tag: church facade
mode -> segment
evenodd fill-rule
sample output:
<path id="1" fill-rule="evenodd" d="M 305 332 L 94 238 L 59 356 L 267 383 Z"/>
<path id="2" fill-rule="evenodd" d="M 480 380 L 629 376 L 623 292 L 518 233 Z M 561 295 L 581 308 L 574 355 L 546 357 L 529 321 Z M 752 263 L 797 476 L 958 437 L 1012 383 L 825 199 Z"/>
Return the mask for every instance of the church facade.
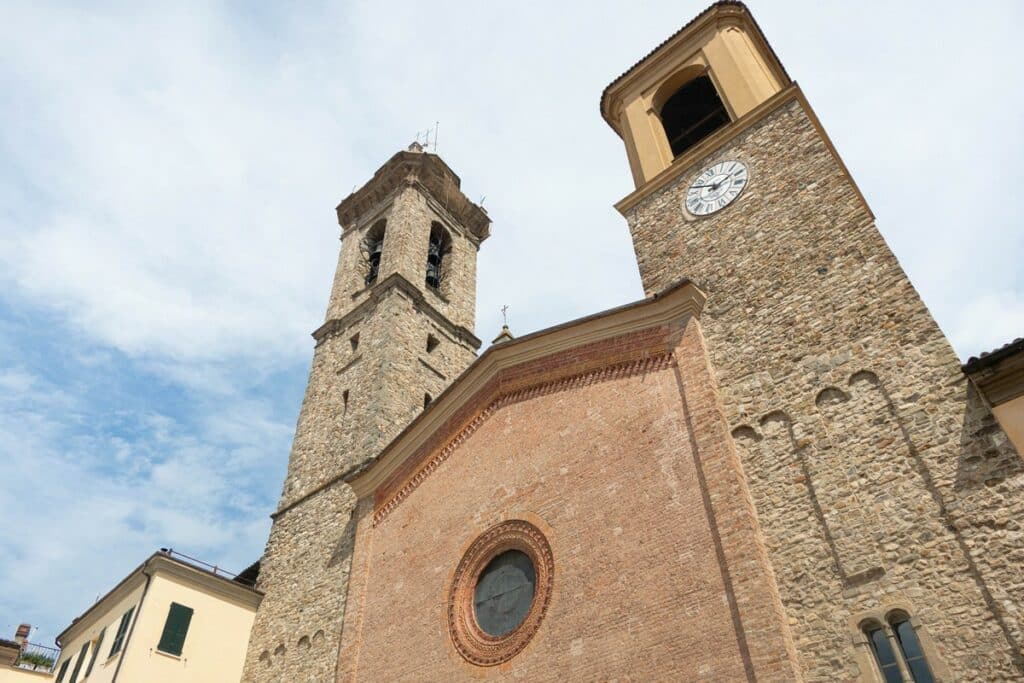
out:
<path id="1" fill-rule="evenodd" d="M 630 228 L 646 299 L 515 339 L 505 332 L 478 358 L 474 324 L 476 252 L 489 234 L 490 218 L 459 191 L 459 179 L 440 158 L 415 146 L 398 154 L 338 207 L 342 245 L 325 324 L 320 328 L 282 496 L 260 570 L 259 587 L 266 595 L 255 618 L 244 681 L 653 680 L 910 682 L 1019 680 L 1024 674 L 1024 463 L 875 227 L 873 215 L 810 106 L 741 2 L 720 2 L 709 8 L 609 85 L 601 97 L 601 114 L 624 142 L 637 190 L 616 204 Z"/>

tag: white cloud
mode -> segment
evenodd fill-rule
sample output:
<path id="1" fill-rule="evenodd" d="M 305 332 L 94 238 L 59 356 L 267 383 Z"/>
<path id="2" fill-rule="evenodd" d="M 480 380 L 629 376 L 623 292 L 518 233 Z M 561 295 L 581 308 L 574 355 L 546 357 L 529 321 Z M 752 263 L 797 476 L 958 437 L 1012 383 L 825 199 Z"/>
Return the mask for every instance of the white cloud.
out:
<path id="1" fill-rule="evenodd" d="M 131 424 L 131 440 L 115 435 L 113 429 L 82 430 L 74 415 L 95 419 L 97 407 L 89 395 L 69 396 L 41 378 L 14 369 L 0 373 L 0 385 L 17 389 L 17 393 L 0 392 L 0 453 L 7 454 L 8 474 L 0 483 L 0 499 L 15 503 L 4 510 L 7 532 L 0 540 L 0 582 L 9 588 L 0 595 L 0 613 L 11 619 L 29 619 L 43 628 L 33 637 L 48 640 L 159 546 L 172 546 L 238 571 L 259 556 L 269 528 L 268 510 L 273 499 L 267 495 L 265 482 L 283 476 L 283 459 L 291 434 L 290 427 L 273 421 L 268 406 L 239 396 L 220 407 L 207 406 L 199 423 L 185 425 L 169 415 L 145 413 L 120 413 L 122 425 Z"/>
<path id="2" fill-rule="evenodd" d="M 14 10 L 0 34 L 6 77 L 19 97 L 4 113 L 17 124 L 6 137 L 10 170 L 38 194 L 30 212 L 19 194 L 0 195 L 5 215 L 19 217 L 0 236 L 0 280 L 40 305 L 57 308 L 87 335 L 128 353 L 187 362 L 258 355 L 265 362 L 309 353 L 308 334 L 321 319 L 337 241 L 331 207 L 417 132 L 441 119 L 441 149 L 474 199 L 485 195 L 496 229 L 480 260 L 481 337 L 497 330 L 499 306 L 509 302 L 520 333 L 641 296 L 627 230 L 610 205 L 630 190 L 622 146 L 597 115 L 597 98 L 605 84 L 704 5 L 650 2 L 641 13 L 612 2 L 542 8 L 530 3 L 496 9 L 484 3 L 442 3 L 311 5 L 297 12 L 251 7 L 241 16 L 215 4 L 187 3 L 148 9 L 107 7 L 101 12 L 35 3 Z M 886 23 L 858 6 L 765 3 L 754 10 L 793 75 L 799 79 L 866 191 L 885 233 L 941 322 L 954 326 L 962 301 L 949 297 L 950 272 L 984 292 L 994 269 L 1003 279 L 996 285 L 1019 290 L 1012 255 L 1024 247 L 1017 232 L 1022 209 L 1013 192 L 1024 133 L 1014 124 L 1024 90 L 1011 18 L 1022 14 L 1018 4 L 1010 2 L 981 8 L 956 5 L 886 6 Z M 977 237 L 1004 247 L 988 251 L 984 269 L 961 246 Z M 951 44 L 967 54 L 950 60 Z"/>
<path id="3" fill-rule="evenodd" d="M 702 1 L 536 3 L 374 3 L 87 5 L 35 2 L 6 7 L 0 34 L 0 302 L 17 302 L 19 322 L 0 321 L 0 458 L 27 464 L 0 485 L 0 498 L 31 521 L 32 533 L 0 538 L 0 581 L 19 595 L 1 595 L 0 612 L 18 620 L 34 595 L 53 631 L 161 544 L 172 543 L 239 568 L 263 549 L 270 506 L 279 489 L 297 402 L 286 411 L 274 403 L 280 373 L 302 380 L 326 302 L 338 245 L 333 206 L 417 133 L 440 119 L 440 152 L 494 219 L 493 237 L 480 251 L 478 337 L 490 340 L 500 327 L 500 305 L 508 303 L 517 335 L 638 298 L 642 293 L 625 222 L 611 206 L 632 188 L 622 144 L 598 116 L 598 97 L 608 82 L 706 6 Z M 998 4 L 753 2 L 756 16 L 791 74 L 799 81 L 871 203 L 885 236 L 963 358 L 1024 334 L 1024 285 L 1020 273 L 1024 201 L 1017 189 L 1023 155 L 1024 47 L 1015 37 L 1024 6 L 1009 0 Z M 123 404 L 106 412 L 104 373 L 136 380 Z M 38 341 L 37 337 L 71 336 L 58 359 L 32 356 Z M 167 405 L 132 405 L 132 399 L 166 392 Z M 67 364 L 90 370 L 86 377 L 58 379 Z"/>

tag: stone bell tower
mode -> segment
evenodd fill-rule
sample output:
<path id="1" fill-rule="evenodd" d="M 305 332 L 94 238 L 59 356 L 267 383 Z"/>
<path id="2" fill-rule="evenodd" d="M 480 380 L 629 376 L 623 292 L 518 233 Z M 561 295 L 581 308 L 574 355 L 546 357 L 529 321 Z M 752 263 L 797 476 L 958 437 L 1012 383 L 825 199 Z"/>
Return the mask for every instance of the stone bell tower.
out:
<path id="1" fill-rule="evenodd" d="M 701 321 L 720 391 L 720 400 L 742 462 L 804 677 L 808 680 L 880 681 L 1017 680 L 1024 674 L 1024 575 L 1010 557 L 1024 557 L 1019 521 L 1024 513 L 1024 469 L 1021 459 L 963 375 L 957 357 L 876 228 L 873 214 L 797 84 L 792 81 L 744 5 L 719 1 L 615 80 L 602 94 L 601 115 L 624 141 L 636 189 L 616 205 L 628 221 L 646 293 L 653 295 L 681 277 L 691 277 L 708 295 Z"/>
<path id="2" fill-rule="evenodd" d="M 442 160 L 416 144 L 390 158 L 365 185 L 341 202 L 336 211 L 342 229 L 340 253 L 324 324 L 313 333 L 316 345 L 281 498 L 261 567 L 258 587 L 266 593 L 252 629 L 244 681 L 325 681 L 333 678 L 344 611 L 352 541 L 350 521 L 354 497 L 343 478 L 371 460 L 472 362 L 481 342 L 474 335 L 477 250 L 489 234 L 490 218 L 460 191 L 460 180 Z"/>

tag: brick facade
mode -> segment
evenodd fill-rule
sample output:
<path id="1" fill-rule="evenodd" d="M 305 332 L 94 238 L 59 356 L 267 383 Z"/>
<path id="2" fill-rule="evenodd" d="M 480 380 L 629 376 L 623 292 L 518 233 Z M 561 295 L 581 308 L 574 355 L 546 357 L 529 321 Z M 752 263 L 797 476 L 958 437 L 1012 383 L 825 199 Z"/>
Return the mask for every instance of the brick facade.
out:
<path id="1" fill-rule="evenodd" d="M 795 655 L 737 457 L 728 435 L 695 317 L 666 326 L 578 346 L 500 370 L 461 404 L 464 409 L 393 475 L 366 496 L 358 511 L 358 535 L 338 679 L 347 681 L 502 680 L 797 680 Z M 491 668 L 468 662 L 455 648 L 445 622 L 458 562 L 481 533 L 499 523 L 520 518 L 543 530 L 552 552 L 554 569 L 550 603 L 536 633 L 515 657 Z"/>

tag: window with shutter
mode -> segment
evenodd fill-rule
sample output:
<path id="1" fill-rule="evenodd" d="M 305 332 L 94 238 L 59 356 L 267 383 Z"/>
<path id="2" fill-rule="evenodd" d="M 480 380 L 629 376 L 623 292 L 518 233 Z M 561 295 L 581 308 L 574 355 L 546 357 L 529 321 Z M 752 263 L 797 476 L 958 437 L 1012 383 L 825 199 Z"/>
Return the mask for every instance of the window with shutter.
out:
<path id="1" fill-rule="evenodd" d="M 77 683 L 78 677 L 83 664 L 87 655 L 90 644 L 90 641 L 86 641 L 83 645 L 71 675 L 69 683 Z"/>
<path id="2" fill-rule="evenodd" d="M 59 670 L 55 683 L 62 683 L 66 674 L 70 662 L 70 658 L 64 661 Z"/>
<path id="3" fill-rule="evenodd" d="M 105 627 L 99 633 L 95 641 L 91 659 L 84 675 L 88 677 L 91 673 L 95 664 L 97 657 L 105 635 Z"/>
<path id="4" fill-rule="evenodd" d="M 194 609 L 172 602 L 157 649 L 165 653 L 175 655 L 181 655 Z"/>
<path id="5" fill-rule="evenodd" d="M 122 615 L 110 652 L 108 656 L 112 656 L 116 654 L 121 650 L 126 633 L 133 613 L 135 608 L 134 606 Z"/>

